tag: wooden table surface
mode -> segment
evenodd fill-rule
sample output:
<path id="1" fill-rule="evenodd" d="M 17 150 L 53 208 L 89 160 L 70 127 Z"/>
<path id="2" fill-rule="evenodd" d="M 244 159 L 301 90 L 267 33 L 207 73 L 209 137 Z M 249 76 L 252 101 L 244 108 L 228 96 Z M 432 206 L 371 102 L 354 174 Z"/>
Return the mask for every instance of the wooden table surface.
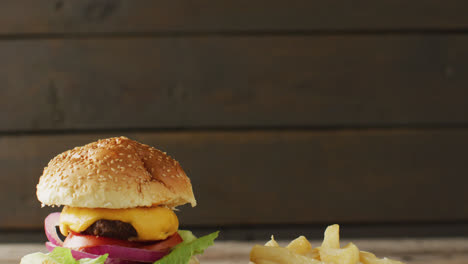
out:
<path id="1" fill-rule="evenodd" d="M 411 264 L 468 264 L 468 238 L 451 238 L 445 239 L 439 238 L 437 239 L 410 239 L 386 240 L 378 239 L 370 240 L 356 239 L 352 241 L 361 249 L 374 252 L 377 256 L 385 256 L 401 260 L 406 263 Z M 262 242 L 249 242 L 221 241 L 209 249 L 205 253 L 200 259 L 202 263 L 209 264 L 247 264 L 250 248 L 255 244 L 262 244 Z M 22 256 L 28 253 L 45 250 L 44 246 L 40 244 L 0 244 L 0 264 L 17 264 Z M 313 246 L 317 245 L 321 242 L 313 241 Z M 348 243 L 344 239 L 343 244 Z"/>

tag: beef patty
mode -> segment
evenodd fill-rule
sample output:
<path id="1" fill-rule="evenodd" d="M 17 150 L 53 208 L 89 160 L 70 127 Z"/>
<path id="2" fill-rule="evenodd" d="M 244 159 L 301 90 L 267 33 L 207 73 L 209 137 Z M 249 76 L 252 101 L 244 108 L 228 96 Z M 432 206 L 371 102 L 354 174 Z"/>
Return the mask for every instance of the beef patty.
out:
<path id="1" fill-rule="evenodd" d="M 113 238 L 119 239 L 126 240 L 132 237 L 137 237 L 137 232 L 131 224 L 116 220 L 98 220 L 85 230 L 82 234 L 98 236 Z"/>

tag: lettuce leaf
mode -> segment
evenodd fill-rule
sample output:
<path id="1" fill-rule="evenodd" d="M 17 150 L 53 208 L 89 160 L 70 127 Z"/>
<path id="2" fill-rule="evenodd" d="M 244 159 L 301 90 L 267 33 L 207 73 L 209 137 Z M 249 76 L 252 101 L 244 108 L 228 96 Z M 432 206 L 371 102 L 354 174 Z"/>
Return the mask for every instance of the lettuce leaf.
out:
<path id="1" fill-rule="evenodd" d="M 219 231 L 210 234 L 197 239 L 190 231 L 182 230 L 178 230 L 179 234 L 184 241 L 178 245 L 167 255 L 158 261 L 154 262 L 154 264 L 185 264 L 189 263 L 190 259 L 193 255 L 202 254 L 206 248 L 214 244 L 214 240 L 218 237 Z"/>
<path id="2" fill-rule="evenodd" d="M 180 243 L 182 244 L 188 243 L 192 242 L 198 238 L 190 231 L 186 230 L 177 230 L 178 233 L 181 237 L 183 241 L 183 242 Z"/>
<path id="3" fill-rule="evenodd" d="M 21 260 L 21 264 L 40 264 L 44 263 L 57 264 L 104 264 L 105 260 L 106 260 L 108 255 L 106 254 L 94 259 L 85 258 L 80 260 L 75 260 L 72 255 L 70 249 L 61 247 L 57 247 L 51 252 L 46 254 L 38 252 L 34 253 L 24 256 Z"/>

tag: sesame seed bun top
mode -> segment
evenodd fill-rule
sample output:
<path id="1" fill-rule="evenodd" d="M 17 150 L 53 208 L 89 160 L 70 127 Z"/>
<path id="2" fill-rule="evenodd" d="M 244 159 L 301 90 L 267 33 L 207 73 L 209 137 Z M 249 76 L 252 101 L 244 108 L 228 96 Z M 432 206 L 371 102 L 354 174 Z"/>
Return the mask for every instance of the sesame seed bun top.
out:
<path id="1" fill-rule="evenodd" d="M 75 207 L 98 208 L 124 208 L 145 207 L 161 205 L 174 207 L 188 203 L 195 207 L 196 203 L 191 183 L 179 163 L 164 153 L 156 149 L 124 137 L 100 140 L 65 152 L 52 159 L 44 170 L 37 186 L 37 196 L 39 201 L 46 205 L 65 205 Z"/>

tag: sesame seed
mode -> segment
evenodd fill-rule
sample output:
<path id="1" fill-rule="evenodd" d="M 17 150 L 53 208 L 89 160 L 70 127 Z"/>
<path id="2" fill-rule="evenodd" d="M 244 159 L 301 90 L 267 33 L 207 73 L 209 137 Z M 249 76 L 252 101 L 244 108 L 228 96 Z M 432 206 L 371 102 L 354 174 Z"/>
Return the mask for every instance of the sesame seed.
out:
<path id="1" fill-rule="evenodd" d="M 131 155 L 130 154 L 126 157 L 131 158 Z"/>
<path id="2" fill-rule="evenodd" d="M 164 173 L 161 175 L 164 177 L 166 177 L 166 174 Z"/>
<path id="3" fill-rule="evenodd" d="M 113 168 L 110 169 L 114 172 L 115 172 L 115 169 Z"/>
<path id="4" fill-rule="evenodd" d="M 123 153 L 119 153 L 120 157 L 121 156 L 125 155 Z"/>
<path id="5" fill-rule="evenodd" d="M 167 168 L 167 172 L 170 172 L 172 170 L 168 169 Z"/>

